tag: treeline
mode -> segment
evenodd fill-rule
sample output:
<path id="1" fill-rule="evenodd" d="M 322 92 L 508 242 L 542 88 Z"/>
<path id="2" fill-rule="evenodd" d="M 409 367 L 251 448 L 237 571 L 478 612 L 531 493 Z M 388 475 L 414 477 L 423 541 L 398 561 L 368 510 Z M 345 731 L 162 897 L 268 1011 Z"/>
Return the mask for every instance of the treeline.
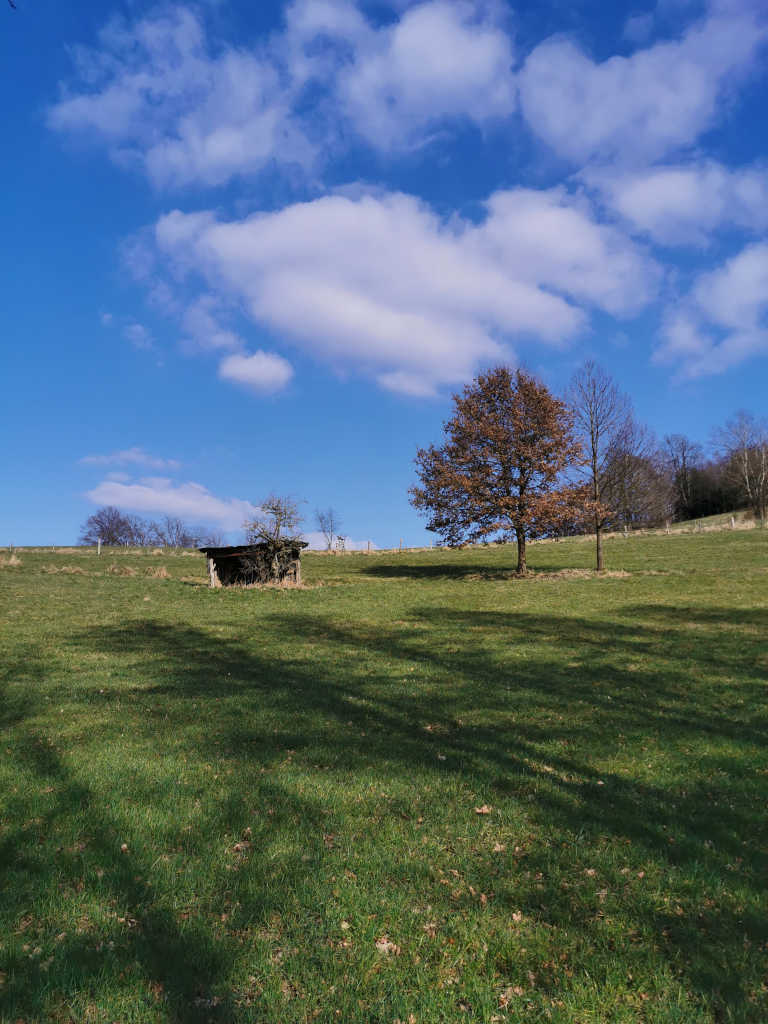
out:
<path id="1" fill-rule="evenodd" d="M 636 418 L 630 398 L 619 390 L 608 374 L 594 362 L 587 362 L 574 376 L 566 397 L 586 461 L 585 469 L 593 504 L 600 508 L 583 524 L 584 528 L 613 529 L 650 527 L 746 509 L 762 524 L 768 515 L 768 424 L 743 410 L 714 432 L 707 447 L 681 434 L 666 435 L 661 443 Z"/>
<path id="2" fill-rule="evenodd" d="M 481 374 L 453 398 L 454 414 L 444 424 L 444 444 L 417 450 L 417 484 L 410 489 L 411 503 L 428 518 L 427 527 L 449 544 L 517 538 L 519 575 L 526 574 L 526 540 L 593 532 L 596 543 L 596 569 L 604 569 L 602 535 L 609 530 L 659 526 L 664 523 L 748 507 L 762 526 L 768 516 L 768 423 L 742 411 L 715 433 L 708 458 L 701 446 L 680 434 L 668 435 L 661 444 L 636 417 L 631 400 L 599 365 L 590 360 L 576 372 L 565 395 L 557 398 L 542 382 L 523 369 L 499 366 Z"/>
<path id="3" fill-rule="evenodd" d="M 78 543 L 89 546 L 97 545 L 98 541 L 107 546 L 158 547 L 188 548 L 206 545 L 221 546 L 224 542 L 220 533 L 210 527 L 189 525 L 179 518 L 167 516 L 159 521 L 145 519 L 137 515 L 127 514 L 112 506 L 108 506 L 99 509 L 86 519 Z"/>

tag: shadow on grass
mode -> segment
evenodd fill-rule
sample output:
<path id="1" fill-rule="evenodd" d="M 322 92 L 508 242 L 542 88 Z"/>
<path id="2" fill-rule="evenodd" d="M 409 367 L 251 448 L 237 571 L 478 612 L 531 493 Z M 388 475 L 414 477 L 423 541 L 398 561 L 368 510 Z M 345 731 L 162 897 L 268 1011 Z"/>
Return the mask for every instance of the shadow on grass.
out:
<path id="1" fill-rule="evenodd" d="M 176 1022 L 228 1022 L 237 1019 L 237 1006 L 251 1002 L 248 987 L 236 992 L 228 982 L 242 941 L 225 937 L 218 923 L 228 903 L 190 913 L 168 906 L 172 892 L 161 892 L 148 881 L 153 866 L 150 850 L 123 846 L 126 829 L 88 786 L 72 778 L 50 741 L 33 733 L 20 735 L 14 753 L 30 787 L 54 793 L 54 806 L 48 813 L 29 818 L 23 796 L 9 800 L 7 811 L 16 826 L 4 829 L 0 846 L 0 871 L 3 882 L 3 916 L 17 924 L 7 948 L 0 999 L 0 1020 L 66 1021 L 99 1020 L 99 997 L 123 993 L 130 1004 L 130 1020 L 160 1019 Z M 293 883 L 308 869 L 298 856 L 284 856 L 277 865 L 270 848 L 296 821 L 322 817 L 311 804 L 268 780 L 261 784 L 257 797 L 275 809 L 267 825 L 249 817 L 248 847 L 256 850 L 249 913 L 265 921 L 283 905 L 277 882 Z M 238 835 L 244 826 L 241 801 L 230 798 L 200 824 L 200 830 Z M 77 918 L 75 927 L 51 939 L 40 936 L 38 917 L 44 917 L 47 902 L 63 899 Z M 178 862 L 195 851 L 196 836 L 178 836 Z M 238 871 L 243 859 L 230 849 L 230 870 Z M 53 848 L 53 838 L 70 832 L 70 843 Z"/>
<path id="2" fill-rule="evenodd" d="M 625 913 L 627 929 L 658 938 L 662 954 L 718 1019 L 753 1020 L 749 978 L 738 958 L 768 941 L 766 919 L 756 911 L 765 867 L 765 826 L 754 817 L 766 797 L 760 771 L 767 733 L 761 680 L 744 630 L 768 630 L 768 613 L 636 606 L 603 623 L 575 616 L 418 608 L 399 626 L 362 626 L 310 615 L 271 615 L 263 628 L 273 645 L 215 637 L 203 629 L 145 621 L 128 628 L 98 627 L 73 638 L 73 646 L 126 659 L 161 681 L 141 687 L 142 699 L 163 702 L 163 721 L 148 715 L 142 726 L 150 737 L 158 728 L 182 737 L 202 756 L 270 764 L 291 749 L 297 757 L 347 774 L 377 768 L 380 773 L 452 775 L 474 787 L 489 802 L 518 801 L 540 828 L 569 841 L 556 855 L 550 847 L 525 852 L 525 867 L 543 881 L 526 896 L 525 912 L 592 945 L 607 941 L 599 902 L 585 910 L 560 883 L 582 868 L 582 849 L 607 838 L 698 887 L 701 911 L 681 918 L 674 907 L 638 898 Z M 137 963 L 148 981 L 159 985 L 171 1020 L 236 1019 L 234 996 L 226 987 L 232 949 L 203 922 L 185 925 L 146 881 L 150 866 L 139 854 L 121 854 L 114 821 L 83 784 L 70 779 L 54 750 L 30 736 L 22 748 L 30 771 L 62 791 L 50 819 L 34 827 L 49 833 L 57 818 L 78 820 L 105 872 L 99 887 L 140 927 L 116 931 L 122 944 L 109 961 L 115 985 L 129 963 Z M 51 993 L 91 985 L 105 967 L 91 949 L 87 933 L 67 939 L 67 959 L 77 970 L 43 980 L 23 957 L 2 999 L 12 998 L 15 1012 L 40 1013 Z M 78 858 L 46 865 L 19 829 L 3 835 L 0 863 L 16 894 L 13 913 L 20 914 L 47 887 L 82 882 Z M 290 913 L 289 893 L 304 869 L 291 853 L 273 853 L 267 828 L 255 839 L 264 856 L 255 864 L 246 917 L 262 923 L 275 908 Z M 672 760 L 663 782 L 645 780 L 634 771 L 596 769 L 596 760 L 639 763 L 646 748 Z M 288 829 L 294 821 L 324 821 L 316 803 L 277 787 L 271 797 Z M 513 911 L 521 898 L 509 879 L 480 866 L 480 881 Z M 241 826 L 235 805 L 197 831 Z M 739 679 L 738 697 L 724 697 L 717 684 Z M 700 666 L 704 664 L 711 686 L 700 687 Z M 201 740 L 199 718 L 210 724 Z M 696 634 L 687 632 L 695 615 Z"/>
<path id="3" fill-rule="evenodd" d="M 524 584 L 538 575 L 560 572 L 572 567 L 568 563 L 548 565 L 544 568 L 530 569 L 527 579 L 521 579 L 516 572 L 516 556 L 510 555 L 509 567 L 501 567 L 496 564 L 476 563 L 449 560 L 450 556 L 446 554 L 444 563 L 432 557 L 428 563 L 423 564 L 410 560 L 399 563 L 395 561 L 380 562 L 370 565 L 364 565 L 358 569 L 359 575 L 382 579 L 408 579 L 417 581 L 442 580 L 460 580 L 464 579 L 490 581 L 516 580 Z"/>

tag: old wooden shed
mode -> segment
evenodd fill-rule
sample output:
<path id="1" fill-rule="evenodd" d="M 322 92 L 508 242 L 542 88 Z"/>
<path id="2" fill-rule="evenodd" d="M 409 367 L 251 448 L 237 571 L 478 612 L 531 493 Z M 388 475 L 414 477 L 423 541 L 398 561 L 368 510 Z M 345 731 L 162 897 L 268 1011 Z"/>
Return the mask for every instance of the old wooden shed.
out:
<path id="1" fill-rule="evenodd" d="M 308 542 L 293 540 L 222 547 L 205 547 L 198 549 L 206 556 L 211 587 L 232 586 L 245 586 L 257 584 L 290 582 L 296 584 L 301 584 L 301 552 Z"/>

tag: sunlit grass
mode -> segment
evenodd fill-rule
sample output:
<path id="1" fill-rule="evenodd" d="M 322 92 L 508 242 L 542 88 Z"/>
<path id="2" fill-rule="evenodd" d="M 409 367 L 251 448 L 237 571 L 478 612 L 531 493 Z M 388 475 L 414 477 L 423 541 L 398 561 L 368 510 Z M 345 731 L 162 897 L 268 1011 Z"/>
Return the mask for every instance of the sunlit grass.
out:
<path id="1" fill-rule="evenodd" d="M 766 987 L 766 680 L 768 673 L 768 533 L 758 531 L 614 540 L 605 545 L 609 575 L 594 577 L 588 541 L 532 546 L 533 580 L 516 581 L 512 548 L 303 558 L 307 590 L 208 590 L 203 559 L 181 554 L 15 552 L 20 564 L 0 570 L 0 651 L 2 679 L 0 1020 L 4 1021 L 418 1021 L 763 1021 L 768 1018 Z"/>

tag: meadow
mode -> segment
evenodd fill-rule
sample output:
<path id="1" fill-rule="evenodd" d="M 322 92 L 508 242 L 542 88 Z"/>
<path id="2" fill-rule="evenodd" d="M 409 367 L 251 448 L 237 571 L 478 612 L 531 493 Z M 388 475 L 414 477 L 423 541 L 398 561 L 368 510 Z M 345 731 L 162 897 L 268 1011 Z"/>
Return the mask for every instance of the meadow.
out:
<path id="1" fill-rule="evenodd" d="M 304 589 L 209 590 L 201 555 L 42 550 L 0 551 L 0 1020 L 10 1022 L 383 1022 L 760 1022 L 768 1020 L 767 818 L 768 530 L 610 539 L 602 578 L 591 573 L 592 546 L 583 539 L 530 546 L 531 579 L 515 580 L 512 546 L 330 557 L 304 556 Z"/>

